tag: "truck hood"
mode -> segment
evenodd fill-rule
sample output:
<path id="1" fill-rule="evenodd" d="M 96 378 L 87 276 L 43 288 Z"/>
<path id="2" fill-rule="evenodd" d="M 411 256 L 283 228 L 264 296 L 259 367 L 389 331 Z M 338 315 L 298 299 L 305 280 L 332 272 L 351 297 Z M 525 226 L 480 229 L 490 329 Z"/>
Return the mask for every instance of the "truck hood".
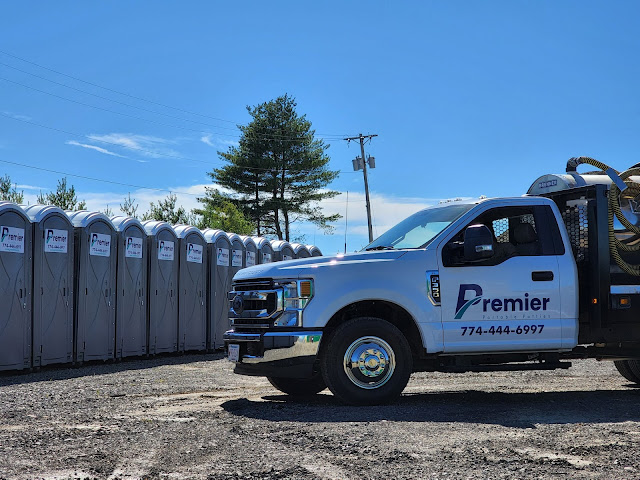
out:
<path id="1" fill-rule="evenodd" d="M 378 264 L 382 262 L 388 262 L 396 260 L 406 254 L 407 250 L 386 250 L 382 251 L 360 252 L 333 256 L 314 257 L 263 264 L 245 268 L 236 273 L 234 280 L 243 280 L 257 278 L 296 278 L 300 276 L 311 275 L 315 276 L 323 270 L 340 268 L 348 266 L 368 264 Z"/>

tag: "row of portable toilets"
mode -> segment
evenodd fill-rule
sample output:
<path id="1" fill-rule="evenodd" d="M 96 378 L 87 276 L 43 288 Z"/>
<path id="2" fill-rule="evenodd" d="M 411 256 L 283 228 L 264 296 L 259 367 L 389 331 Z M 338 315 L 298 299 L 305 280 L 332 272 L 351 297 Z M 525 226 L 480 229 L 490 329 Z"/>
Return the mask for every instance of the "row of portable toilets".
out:
<path id="1" fill-rule="evenodd" d="M 223 333 L 229 328 L 227 293 L 230 289 L 232 277 L 239 269 L 256 264 L 322 255 L 318 247 L 237 235 L 211 229 L 202 230 L 186 225 L 171 226 L 161 221 L 141 222 L 133 218 L 119 216 L 110 218 L 100 213 L 84 211 L 65 212 L 54 206 L 23 206 L 0 201 L 0 370 L 16 370 L 53 364 L 115 359 L 168 352 L 201 351 L 216 349 L 223 345 Z"/>

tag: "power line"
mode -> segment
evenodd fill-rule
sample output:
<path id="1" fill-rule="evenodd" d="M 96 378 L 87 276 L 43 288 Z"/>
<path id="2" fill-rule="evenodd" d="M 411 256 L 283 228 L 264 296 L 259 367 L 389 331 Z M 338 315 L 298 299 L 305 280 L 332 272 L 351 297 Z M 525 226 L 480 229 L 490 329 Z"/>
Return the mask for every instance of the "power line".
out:
<path id="1" fill-rule="evenodd" d="M 230 123 L 236 125 L 242 125 L 241 123 L 191 111 L 159 102 L 147 99 L 97 84 L 53 69 L 10 53 L 5 51 L 0 50 L 0 53 L 23 62 L 27 63 L 51 72 L 83 83 L 98 88 L 141 101 L 150 103 L 159 106 L 183 112 L 188 114 L 223 122 Z M 97 95 L 74 88 L 39 76 L 19 69 L 15 67 L 3 63 L 1 64 L 48 81 L 92 95 Z M 345 135 L 339 134 L 325 134 L 318 132 L 319 137 L 335 137 L 336 140 L 341 138 Z M 118 103 L 123 103 L 112 99 L 101 97 Z M 131 106 L 135 108 L 145 109 L 144 108 Z M 164 113 L 155 112 L 162 115 Z M 215 127 L 218 128 L 225 128 L 223 127 Z"/>
<path id="2" fill-rule="evenodd" d="M 12 165 L 50 173 L 88 180 L 97 182 L 142 189 L 154 191 L 166 192 L 197 197 L 202 197 L 203 194 L 196 194 L 189 192 L 185 192 L 163 188 L 138 185 L 121 182 L 105 179 L 83 175 L 75 174 L 67 172 L 31 165 L 0 159 L 0 163 Z M 323 203 L 346 203 L 341 201 L 323 201 Z"/>
<path id="3" fill-rule="evenodd" d="M 30 125 L 54 131 L 79 138 L 86 139 L 86 135 L 75 133 L 55 127 L 45 125 L 21 118 L 17 118 L 14 116 L 9 115 L 0 111 L 0 115 L 7 118 L 29 124 Z M 128 146 L 125 148 L 154 156 L 159 156 L 176 159 L 190 161 L 207 164 L 212 166 L 216 166 L 210 162 L 195 159 L 166 153 L 152 151 L 132 146 Z M 98 140 L 99 143 L 121 147 L 121 144 L 104 140 Z"/>
<path id="4" fill-rule="evenodd" d="M 0 61 L 0 65 L 7 67 L 26 74 L 69 89 L 85 94 L 101 99 L 116 103 L 121 105 L 159 115 L 162 115 L 179 120 L 216 128 L 235 131 L 238 129 L 234 127 L 224 127 L 188 119 L 146 108 L 103 96 L 62 83 L 18 68 Z M 12 82 L 25 87 L 40 91 L 32 87 L 15 82 Z M 49 92 L 41 92 L 45 94 Z"/>
<path id="5" fill-rule="evenodd" d="M 168 105 L 133 95 L 123 92 L 75 77 L 42 65 L 4 51 L 0 50 L 0 53 L 21 61 L 38 67 L 51 72 L 89 85 L 121 95 L 138 100 L 150 103 L 167 108 L 177 110 L 186 113 L 219 121 L 235 124 L 238 124 L 232 121 L 199 113 Z"/>
<path id="6" fill-rule="evenodd" d="M 217 129 L 228 130 L 237 132 L 237 127 L 225 127 L 197 121 L 134 105 L 77 88 L 27 71 L 0 61 L 0 65 L 7 67 L 45 81 L 88 95 L 104 100 L 112 102 L 131 108 L 140 110 L 157 115 L 164 116 L 182 121 L 189 122 Z M 34 87 L 5 78 L 1 79 L 21 86 L 27 88 L 68 101 L 93 108 L 100 109 L 112 113 L 128 116 L 132 118 L 155 123 L 159 123 L 155 121 L 99 107 L 81 102 L 38 89 Z M 293 137 L 285 135 L 272 134 L 263 136 L 266 138 L 300 140 L 300 137 Z M 323 135 L 319 134 L 319 137 L 329 141 L 341 139 L 342 135 Z M 183 128 L 201 133 L 208 134 L 212 132 L 204 130 L 196 130 L 170 124 L 160 123 L 162 125 L 169 126 L 176 128 Z M 233 138 L 240 136 L 236 133 Z"/>
<path id="7" fill-rule="evenodd" d="M 218 165 L 223 168 L 224 164 L 220 163 L 215 164 L 215 163 L 182 156 L 159 152 L 155 152 L 137 147 L 129 146 L 125 148 L 132 150 L 148 154 L 152 156 L 169 158 L 181 160 L 185 160 L 208 165 L 214 167 Z M 0 116 L 41 128 L 50 130 L 84 139 L 88 137 L 85 135 L 45 125 L 28 120 L 9 115 L 3 112 L 0 112 Z M 242 167 L 247 170 L 271 172 L 276 171 L 280 172 L 283 170 L 270 168 L 250 167 Z M 121 147 L 122 145 L 114 142 L 110 142 L 106 140 L 98 140 L 99 143 Z M 284 169 L 287 172 L 300 173 L 311 172 L 310 170 Z M 350 172 L 337 171 L 340 173 L 352 173 Z"/>
<path id="8" fill-rule="evenodd" d="M 77 178 L 116 185 L 156 191 L 161 191 L 173 193 L 178 193 L 183 195 L 198 196 L 202 196 L 202 194 L 195 194 L 188 192 L 182 192 L 174 190 L 143 186 L 114 181 L 76 174 L 30 165 L 0 159 L 1 163 L 13 165 L 56 174 Z"/>
<path id="9" fill-rule="evenodd" d="M 91 108 L 135 119 L 173 128 L 196 132 L 200 134 L 226 136 L 229 138 L 240 138 L 238 134 L 234 135 L 226 134 L 204 130 L 200 130 L 178 125 L 171 124 L 159 121 L 136 116 L 134 115 L 105 108 L 72 99 L 49 92 L 2 77 L 0 77 L 0 80 L 14 84 L 29 89 L 63 100 Z M 270 140 L 297 142 L 302 142 L 308 140 L 300 137 L 289 137 L 273 135 L 250 134 L 255 138 Z M 224 127 L 213 127 L 216 128 L 226 128 Z"/>
<path id="10" fill-rule="evenodd" d="M 115 114 L 164 126 L 192 131 L 203 134 L 209 134 L 224 135 L 218 133 L 194 129 L 187 127 L 179 126 L 137 116 L 130 114 L 109 109 L 86 103 L 72 99 L 49 92 L 27 85 L 2 77 L 0 77 L 0 80 L 11 83 L 63 100 L 80 105 Z M 237 134 L 236 136 L 229 135 L 229 137 L 237 138 Z M 214 127 L 217 128 L 224 128 L 222 127 Z"/>

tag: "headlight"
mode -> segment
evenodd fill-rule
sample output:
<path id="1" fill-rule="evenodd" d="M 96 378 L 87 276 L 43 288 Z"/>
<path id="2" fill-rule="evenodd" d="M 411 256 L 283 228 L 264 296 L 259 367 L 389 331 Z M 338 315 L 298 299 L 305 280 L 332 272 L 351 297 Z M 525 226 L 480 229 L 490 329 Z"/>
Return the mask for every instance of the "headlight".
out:
<path id="1" fill-rule="evenodd" d="M 313 296 L 314 290 L 313 285 L 313 281 L 308 279 L 302 280 L 293 280 L 284 282 L 279 285 L 283 288 L 283 294 L 284 310 L 282 315 L 274 321 L 274 326 L 302 326 L 302 314 L 304 309 Z"/>

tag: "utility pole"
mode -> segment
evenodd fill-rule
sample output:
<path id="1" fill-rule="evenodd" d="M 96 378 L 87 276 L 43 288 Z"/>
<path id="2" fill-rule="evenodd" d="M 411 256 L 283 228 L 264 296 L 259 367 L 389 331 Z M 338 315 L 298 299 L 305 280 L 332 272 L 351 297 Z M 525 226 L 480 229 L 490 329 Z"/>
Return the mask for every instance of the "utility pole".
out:
<path id="1" fill-rule="evenodd" d="M 344 252 L 346 255 L 347 251 L 347 241 L 348 221 L 348 211 L 349 201 L 348 197 L 349 193 L 347 190 L 346 194 L 346 198 L 345 219 L 345 229 L 344 248 Z"/>
<path id="2" fill-rule="evenodd" d="M 366 166 L 367 162 L 365 155 L 364 145 L 365 139 L 371 139 L 378 136 L 377 134 L 367 135 L 360 134 L 356 137 L 350 137 L 343 139 L 349 142 L 353 140 L 359 140 L 361 151 L 361 162 L 357 161 L 354 161 L 354 169 L 358 170 L 360 166 L 363 170 L 365 190 L 368 225 L 369 242 L 373 242 L 373 236 L 371 214 L 371 210 L 368 185 L 367 168 Z"/>

